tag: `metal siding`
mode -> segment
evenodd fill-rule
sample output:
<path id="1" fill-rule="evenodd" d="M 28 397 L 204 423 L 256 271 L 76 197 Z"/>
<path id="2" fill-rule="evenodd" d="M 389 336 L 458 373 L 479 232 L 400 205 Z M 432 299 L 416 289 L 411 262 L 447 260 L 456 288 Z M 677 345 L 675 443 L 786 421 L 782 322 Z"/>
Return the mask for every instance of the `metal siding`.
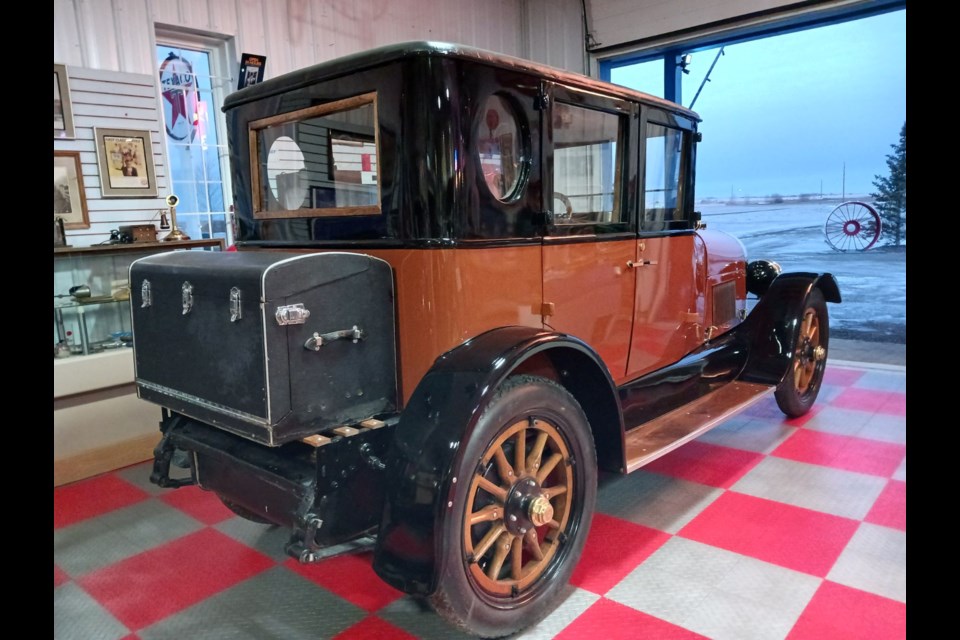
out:
<path id="1" fill-rule="evenodd" d="M 180 9 L 179 0 L 149 0 L 152 9 L 152 13 L 151 17 L 154 22 L 173 25 L 181 23 Z"/>
<path id="2" fill-rule="evenodd" d="M 83 62 L 83 46 L 77 26 L 77 16 L 72 0 L 54 0 L 54 61 L 61 64 L 81 66 Z"/>
<path id="3" fill-rule="evenodd" d="M 116 0 L 115 5 L 114 21 L 117 34 L 117 47 L 119 54 L 119 65 L 118 70 L 131 73 L 150 74 L 154 69 L 151 39 L 144 36 L 145 26 L 150 24 L 149 13 L 147 4 L 148 0 Z"/>
<path id="4" fill-rule="evenodd" d="M 235 35 L 239 32 L 238 21 L 238 8 L 235 0 L 207 0 L 209 11 L 209 20 L 210 28 L 213 32 L 228 35 Z"/>
<path id="5" fill-rule="evenodd" d="M 87 67 L 120 70 L 116 28 L 113 17 L 114 9 L 111 0 L 77 0 L 75 4 L 77 19 L 76 27 L 80 35 L 82 44 L 85 48 L 83 58 L 83 65 Z"/>
<path id="6" fill-rule="evenodd" d="M 526 57 L 534 61 L 580 73 L 586 73 L 584 66 L 584 51 L 583 18 L 580 0 L 528 0 L 525 4 L 528 46 Z"/>

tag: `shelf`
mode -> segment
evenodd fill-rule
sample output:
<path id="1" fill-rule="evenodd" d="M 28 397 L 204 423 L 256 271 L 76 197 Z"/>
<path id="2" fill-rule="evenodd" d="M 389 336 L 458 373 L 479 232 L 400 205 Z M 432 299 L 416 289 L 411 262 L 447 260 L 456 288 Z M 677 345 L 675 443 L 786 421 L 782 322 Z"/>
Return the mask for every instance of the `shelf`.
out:
<path id="1" fill-rule="evenodd" d="M 87 308 L 103 304 L 110 304 L 124 302 L 129 302 L 129 297 L 121 299 L 105 296 L 97 296 L 91 298 L 76 300 L 66 300 L 54 303 L 54 309 L 69 309 L 81 307 Z"/>
<path id="2" fill-rule="evenodd" d="M 163 242 L 147 242 L 91 246 L 85 247 L 54 247 L 54 256 L 62 256 L 92 254 L 112 254 L 157 251 L 170 251 L 178 249 L 189 249 L 211 247 L 217 247 L 223 251 L 223 239 L 219 238 Z"/>

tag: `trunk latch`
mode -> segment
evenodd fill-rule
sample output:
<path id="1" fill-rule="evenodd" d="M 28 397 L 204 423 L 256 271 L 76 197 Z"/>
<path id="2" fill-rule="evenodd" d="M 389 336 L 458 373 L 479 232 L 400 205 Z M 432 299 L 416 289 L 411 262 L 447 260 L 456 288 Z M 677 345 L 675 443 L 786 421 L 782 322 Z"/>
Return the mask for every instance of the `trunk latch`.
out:
<path id="1" fill-rule="evenodd" d="M 279 325 L 303 324 L 310 315 L 310 311 L 304 307 L 303 303 L 296 303 L 296 304 L 281 306 L 276 309 L 275 317 Z"/>

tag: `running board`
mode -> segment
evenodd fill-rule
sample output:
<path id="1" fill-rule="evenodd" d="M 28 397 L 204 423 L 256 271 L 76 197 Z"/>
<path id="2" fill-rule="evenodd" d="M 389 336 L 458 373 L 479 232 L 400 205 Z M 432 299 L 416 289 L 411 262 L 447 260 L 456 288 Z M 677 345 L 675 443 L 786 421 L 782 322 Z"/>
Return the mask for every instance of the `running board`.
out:
<path id="1" fill-rule="evenodd" d="M 629 473 L 647 464 L 706 432 L 731 417 L 739 413 L 774 390 L 774 386 L 733 381 L 693 402 L 629 430 L 625 435 L 626 462 L 625 471 Z"/>

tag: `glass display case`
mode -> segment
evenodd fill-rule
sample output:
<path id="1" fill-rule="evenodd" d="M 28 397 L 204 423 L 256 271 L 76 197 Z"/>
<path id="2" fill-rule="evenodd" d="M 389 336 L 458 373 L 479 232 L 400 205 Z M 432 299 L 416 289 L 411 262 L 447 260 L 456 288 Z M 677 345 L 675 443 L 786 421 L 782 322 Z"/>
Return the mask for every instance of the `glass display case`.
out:
<path id="1" fill-rule="evenodd" d="M 149 242 L 78 247 L 54 247 L 54 280 L 53 329 L 54 357 L 59 358 L 88 355 L 111 349 L 122 349 L 132 345 L 130 319 L 128 271 L 132 262 L 147 255 L 174 250 L 223 250 L 223 239 L 202 239 L 171 242 Z"/>

